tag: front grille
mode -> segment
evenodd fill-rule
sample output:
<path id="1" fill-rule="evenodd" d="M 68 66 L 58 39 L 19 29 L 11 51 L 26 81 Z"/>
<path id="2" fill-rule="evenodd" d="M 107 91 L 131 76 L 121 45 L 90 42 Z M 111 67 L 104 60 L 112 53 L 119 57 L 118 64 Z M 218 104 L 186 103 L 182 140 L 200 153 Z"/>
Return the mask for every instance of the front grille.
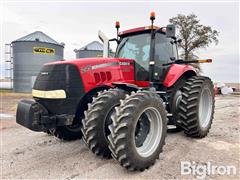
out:
<path id="1" fill-rule="evenodd" d="M 78 70 L 76 66 L 71 64 L 54 64 L 50 65 L 45 65 L 41 70 L 36 80 L 33 88 L 37 90 L 42 90 L 46 91 L 51 90 L 57 90 L 61 89 L 65 90 L 67 98 L 65 99 L 47 99 L 35 98 L 35 100 L 44 106 L 48 110 L 50 114 L 75 114 L 77 107 L 78 104 L 81 98 L 84 94 L 85 93 L 82 81 Z"/>

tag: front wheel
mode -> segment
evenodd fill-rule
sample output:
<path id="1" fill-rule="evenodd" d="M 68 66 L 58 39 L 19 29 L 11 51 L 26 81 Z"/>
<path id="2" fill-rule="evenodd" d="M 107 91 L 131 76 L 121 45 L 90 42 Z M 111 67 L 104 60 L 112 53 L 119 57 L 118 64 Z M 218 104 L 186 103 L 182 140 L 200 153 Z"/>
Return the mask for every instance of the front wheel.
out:
<path id="1" fill-rule="evenodd" d="M 159 155 L 162 151 L 163 145 L 165 144 L 165 140 L 167 128 L 167 121 L 166 112 L 162 100 L 156 93 L 148 91 L 138 91 L 137 93 L 133 92 L 130 96 L 127 96 L 125 100 L 121 101 L 121 105 L 115 108 L 116 110 L 116 114 L 112 116 L 112 123 L 109 127 L 111 134 L 108 136 L 109 140 L 109 147 L 112 153 L 112 155 L 122 166 L 131 171 L 142 171 L 152 166 L 159 157 Z"/>
<path id="2" fill-rule="evenodd" d="M 110 158 L 111 156 L 111 152 L 108 147 L 108 141 L 107 136 L 111 133 L 108 129 L 108 125 L 112 123 L 110 117 L 115 113 L 115 109 L 114 108 L 120 104 L 120 100 L 125 98 L 125 91 L 117 88 L 113 89 L 111 89 L 103 91 L 98 93 L 98 96 L 93 98 L 93 102 L 88 105 L 88 110 L 85 111 L 85 117 L 82 122 L 83 126 L 82 127 L 83 140 L 95 155 L 101 156 L 105 158 Z"/>
<path id="3" fill-rule="evenodd" d="M 51 134 L 58 138 L 62 140 L 64 140 L 68 141 L 80 139 L 82 137 L 81 128 L 80 130 L 81 124 L 79 123 L 77 124 L 66 126 L 60 126 L 53 129 L 51 129 L 49 130 L 50 134 Z"/>

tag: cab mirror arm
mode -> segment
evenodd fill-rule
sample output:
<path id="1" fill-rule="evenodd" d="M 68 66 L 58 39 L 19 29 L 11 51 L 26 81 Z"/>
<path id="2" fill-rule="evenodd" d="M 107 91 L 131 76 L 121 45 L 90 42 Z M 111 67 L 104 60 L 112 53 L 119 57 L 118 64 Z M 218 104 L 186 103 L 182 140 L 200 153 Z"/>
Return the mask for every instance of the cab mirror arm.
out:
<path id="1" fill-rule="evenodd" d="M 109 39 L 109 42 L 116 41 L 118 45 L 120 42 L 121 41 L 116 38 L 111 38 L 113 39 Z"/>

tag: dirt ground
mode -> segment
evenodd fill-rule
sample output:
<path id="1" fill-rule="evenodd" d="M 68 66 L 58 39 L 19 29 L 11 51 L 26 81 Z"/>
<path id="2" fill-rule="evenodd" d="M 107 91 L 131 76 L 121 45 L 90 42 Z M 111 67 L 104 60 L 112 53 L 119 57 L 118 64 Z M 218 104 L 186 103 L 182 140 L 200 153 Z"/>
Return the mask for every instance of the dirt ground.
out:
<path id="1" fill-rule="evenodd" d="M 82 140 L 67 142 L 59 140 L 52 136 L 43 133 L 33 132 L 15 123 L 15 113 L 17 101 L 22 98 L 29 98 L 29 95 L 20 94 L 3 93 L 1 101 L 2 102 L 1 111 L 1 125 L 0 129 L 1 137 L 1 179 L 44 179 L 48 178 L 55 179 L 69 179 L 92 178 L 103 179 L 108 178 L 113 179 L 117 178 L 146 179 L 192 179 L 198 177 L 195 175 L 181 175 L 180 165 L 182 161 L 189 161 L 198 164 L 205 164 L 209 162 L 213 165 L 219 166 L 223 165 L 228 166 L 235 166 L 238 174 L 224 175 L 217 174 L 213 175 L 207 175 L 206 179 L 240 179 L 239 171 L 240 169 L 240 117 L 240 96 L 216 96 L 215 118 L 210 133 L 206 138 L 200 139 L 194 139 L 186 137 L 183 132 L 168 134 L 164 150 L 156 164 L 149 169 L 143 172 L 129 172 L 124 169 L 116 162 L 113 159 L 107 160 L 97 157 L 88 150 Z"/>

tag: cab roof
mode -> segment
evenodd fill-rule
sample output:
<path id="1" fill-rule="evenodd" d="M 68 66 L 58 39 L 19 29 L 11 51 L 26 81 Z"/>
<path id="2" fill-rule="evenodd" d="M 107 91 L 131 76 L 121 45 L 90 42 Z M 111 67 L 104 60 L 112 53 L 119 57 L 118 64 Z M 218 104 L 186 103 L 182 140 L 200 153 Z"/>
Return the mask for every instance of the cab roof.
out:
<path id="1" fill-rule="evenodd" d="M 119 36 L 127 36 L 127 35 L 140 32 L 149 31 L 152 29 L 152 26 L 142 26 L 144 27 L 140 27 L 127 30 L 120 32 L 119 31 Z M 154 31 L 155 30 L 160 28 L 161 27 L 155 26 L 153 26 Z M 164 30 L 163 28 L 163 32 L 166 32 Z"/>

